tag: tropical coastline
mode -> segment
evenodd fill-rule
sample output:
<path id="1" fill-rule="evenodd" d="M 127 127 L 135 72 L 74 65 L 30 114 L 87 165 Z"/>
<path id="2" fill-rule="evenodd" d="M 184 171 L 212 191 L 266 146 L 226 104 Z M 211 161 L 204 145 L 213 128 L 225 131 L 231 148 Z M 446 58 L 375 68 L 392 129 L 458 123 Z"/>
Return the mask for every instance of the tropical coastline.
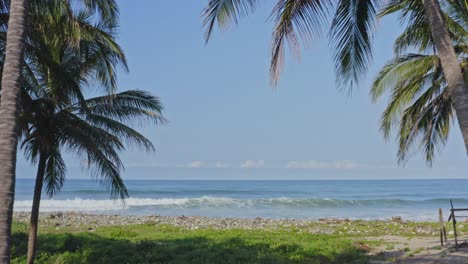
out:
<path id="1" fill-rule="evenodd" d="M 457 207 L 466 204 L 468 194 L 464 187 L 468 180 L 393 180 L 299 181 L 193 181 L 130 180 L 126 182 L 131 196 L 124 201 L 109 199 L 108 194 L 95 182 L 88 180 L 69 180 L 60 194 L 52 199 L 42 199 L 39 217 L 39 252 L 40 256 L 38 263 L 100 263 L 131 262 L 127 258 L 139 258 L 136 263 L 178 263 L 220 263 L 220 256 L 205 251 L 208 245 L 197 247 L 188 242 L 196 239 L 224 245 L 216 247 L 231 259 L 228 263 L 313 263 L 316 259 L 323 259 L 319 263 L 329 264 L 354 263 L 457 263 L 464 264 L 468 255 L 461 247 L 457 252 L 453 251 L 453 228 L 450 222 L 444 223 L 448 234 L 448 245 L 441 247 L 439 239 L 438 207 L 443 209 L 444 217 L 448 216 L 451 199 Z M 17 236 L 25 235 L 30 218 L 29 210 L 31 203 L 29 191 L 34 183 L 31 179 L 22 179 L 18 181 L 14 218 Z M 136 250 L 141 243 L 151 243 L 150 256 L 122 256 L 116 241 Z M 468 223 L 458 221 L 457 232 L 461 244 L 468 236 Z M 263 247 L 269 247 L 266 260 L 257 255 L 264 251 Z M 61 246 L 50 251 L 48 239 Z M 277 251 L 275 247 L 296 248 L 290 252 Z M 24 258 L 22 251 L 18 251 L 16 258 L 20 264 Z M 93 244 L 102 242 L 101 250 L 95 251 Z M 114 251 L 119 258 L 110 257 L 108 251 Z M 231 245 L 232 241 L 241 238 L 242 242 Z M 197 252 L 201 254 L 193 259 L 189 256 Z M 251 244 L 264 246 L 252 249 Z M 178 252 L 187 246 L 190 251 Z M 241 256 L 244 251 L 251 252 L 246 256 Z M 160 251 L 166 252 L 167 256 L 161 256 Z M 172 245 L 165 249 L 165 243 Z"/>
<path id="2" fill-rule="evenodd" d="M 110 198 L 107 192 L 96 182 L 89 180 L 78 180 L 72 179 L 67 181 L 61 192 L 52 198 L 45 197 L 41 202 L 40 207 L 41 212 L 81 212 L 87 214 L 101 214 L 131 216 L 144 216 L 159 215 L 168 216 L 195 215 L 218 218 L 249 218 L 317 220 L 321 218 L 377 220 L 388 219 L 397 216 L 414 221 L 438 221 L 438 208 L 443 208 L 444 215 L 448 216 L 451 199 L 457 208 L 468 204 L 468 192 L 464 186 L 468 185 L 468 180 L 352 180 L 342 181 L 338 180 L 328 181 L 268 181 L 264 180 L 250 181 L 212 181 L 200 180 L 196 181 L 184 180 L 165 181 L 159 180 L 127 180 L 126 184 L 130 195 L 124 202 Z M 17 192 L 14 208 L 16 212 L 29 212 L 32 204 L 31 190 L 34 184 L 33 179 L 20 179 L 17 184 Z"/>
<path id="3" fill-rule="evenodd" d="M 186 1 L 175 5 L 173 1 L 69 0 L 40 1 L 0 0 L 0 164 L 0 264 L 88 264 L 148 263 L 181 264 L 468 264 L 468 162 L 468 1 L 452 0 L 287 1 L 225 0 Z M 232 37 L 215 38 L 219 31 L 240 25 L 246 17 L 248 23 Z M 336 90 L 350 95 L 364 86 L 368 91 L 348 100 L 337 96 Z M 301 67 L 291 66 L 292 58 L 298 59 L 305 54 Z M 265 43 L 269 43 L 269 60 L 265 60 Z M 304 51 L 313 45 L 318 49 L 312 53 Z M 393 148 L 382 143 L 395 140 Z M 443 146 L 449 150 L 439 159 Z M 414 158 L 423 162 L 408 164 Z"/>

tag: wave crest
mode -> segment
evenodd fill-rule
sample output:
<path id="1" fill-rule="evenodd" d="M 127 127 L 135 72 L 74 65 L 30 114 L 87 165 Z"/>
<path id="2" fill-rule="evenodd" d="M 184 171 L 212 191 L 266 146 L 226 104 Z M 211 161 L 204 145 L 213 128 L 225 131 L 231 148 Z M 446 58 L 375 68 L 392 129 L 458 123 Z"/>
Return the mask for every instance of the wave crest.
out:
<path id="1" fill-rule="evenodd" d="M 310 208 L 342 208 L 365 207 L 379 207 L 384 208 L 416 205 L 419 204 L 434 204 L 447 205 L 448 199 L 443 198 L 423 200 L 383 199 L 341 200 L 337 199 L 317 198 L 293 198 L 287 197 L 271 198 L 249 199 L 240 199 L 225 197 L 202 196 L 195 198 L 127 198 L 124 203 L 118 200 L 80 199 L 80 198 L 60 200 L 51 199 L 41 201 L 41 212 L 60 211 L 112 211 L 121 210 L 132 207 L 141 207 L 146 206 L 158 208 L 175 208 L 179 209 L 210 208 L 279 208 L 301 208 L 305 209 Z M 32 202 L 31 200 L 21 200 L 14 203 L 14 211 L 30 211 Z M 468 199 L 454 199 L 458 202 L 468 202 Z"/>

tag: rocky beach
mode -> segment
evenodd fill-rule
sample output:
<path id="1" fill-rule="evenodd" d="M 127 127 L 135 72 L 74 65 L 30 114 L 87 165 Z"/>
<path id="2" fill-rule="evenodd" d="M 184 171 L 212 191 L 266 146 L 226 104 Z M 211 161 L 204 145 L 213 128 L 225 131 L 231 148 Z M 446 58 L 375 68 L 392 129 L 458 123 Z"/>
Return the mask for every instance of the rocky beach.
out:
<path id="1" fill-rule="evenodd" d="M 301 237 L 305 235 L 322 242 L 324 238 L 338 239 L 336 243 L 350 239 L 352 247 L 365 252 L 367 263 L 447 263 L 464 264 L 468 257 L 464 247 L 456 251 L 453 248 L 453 234 L 450 224 L 446 224 L 449 234 L 449 243 L 447 247 L 440 247 L 438 223 L 409 221 L 397 216 L 389 219 L 377 220 L 359 220 L 322 218 L 315 220 L 293 219 L 243 218 L 221 218 L 197 216 L 163 216 L 159 215 L 147 216 L 131 216 L 96 214 L 91 214 L 76 212 L 49 212 L 40 214 L 40 220 L 39 224 L 46 234 L 86 234 L 99 233 L 109 229 L 118 229 L 118 239 L 129 239 L 140 234 L 142 228 L 162 233 L 168 232 L 167 228 L 173 232 L 185 235 L 194 232 L 208 236 L 213 233 L 224 236 L 229 236 L 233 234 L 261 234 L 265 236 L 282 234 Z M 29 213 L 23 212 L 15 212 L 14 221 L 25 228 L 29 220 Z M 457 226 L 461 242 L 468 234 L 468 223 L 460 222 Z M 116 236 L 113 232 L 110 236 Z"/>
<path id="2" fill-rule="evenodd" d="M 252 219 L 248 218 L 224 218 L 197 216 L 163 216 L 159 215 L 147 216 L 130 216 L 98 214 L 92 214 L 76 212 L 49 212 L 40 214 L 40 223 L 47 226 L 66 227 L 79 227 L 86 226 L 91 227 L 110 226 L 119 225 L 117 226 L 148 224 L 170 225 L 191 230 L 203 228 L 218 229 L 263 229 L 268 230 L 297 228 L 306 230 L 310 233 L 317 234 L 331 234 L 343 232 L 351 234 L 365 234 L 372 235 L 376 226 L 383 230 L 373 234 L 391 234 L 396 233 L 412 235 L 423 235 L 425 236 L 438 234 L 438 228 L 435 223 L 407 221 L 397 216 L 390 219 L 382 220 L 371 220 L 373 221 L 343 219 L 321 218 L 317 220 L 295 219 L 273 219 L 256 217 Z M 14 219 L 19 222 L 29 222 L 30 213 L 25 212 L 14 212 Z M 459 226 L 463 228 L 464 224 Z"/>

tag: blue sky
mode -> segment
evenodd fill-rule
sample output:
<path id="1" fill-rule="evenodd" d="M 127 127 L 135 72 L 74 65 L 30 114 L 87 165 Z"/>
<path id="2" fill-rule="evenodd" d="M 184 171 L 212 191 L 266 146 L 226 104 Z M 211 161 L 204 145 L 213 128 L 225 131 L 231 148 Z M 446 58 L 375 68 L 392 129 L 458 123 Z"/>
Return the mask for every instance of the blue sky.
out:
<path id="1" fill-rule="evenodd" d="M 390 18 L 380 22 L 375 42 L 375 56 L 370 72 L 350 97 L 336 90 L 331 57 L 326 41 L 321 40 L 304 50 L 299 61 L 289 56 L 279 84 L 274 90 L 269 84 L 269 52 L 272 23 L 267 20 L 271 6 L 265 5 L 254 15 L 241 21 L 238 27 L 221 32 L 216 31 L 208 46 L 204 44 L 200 13 L 207 1 L 158 1 L 142 0 L 137 3 L 130 1 L 119 1 L 121 13 L 121 27 L 119 33 L 119 43 L 123 46 L 129 61 L 130 73 L 120 72 L 119 77 L 119 89 L 145 89 L 160 97 L 166 107 L 165 116 L 171 121 L 163 127 L 146 126 L 140 130 L 156 144 L 157 153 L 147 153 L 131 150 L 122 154 L 126 169 L 124 175 L 125 179 L 347 179 L 422 178 L 463 178 L 468 168 L 466 155 L 458 128 L 454 126 L 447 146 L 438 156 L 432 168 L 428 168 L 419 153 L 413 156 L 404 168 L 396 164 L 396 141 L 385 142 L 378 130 L 378 120 L 384 106 L 385 100 L 373 105 L 368 95 L 369 82 L 384 62 L 392 57 L 391 44 L 401 29 L 398 21 Z M 79 169 L 79 162 L 70 156 L 67 160 L 70 178 L 84 178 L 89 176 Z M 17 177 L 28 178 L 35 174 L 20 154 Z"/>

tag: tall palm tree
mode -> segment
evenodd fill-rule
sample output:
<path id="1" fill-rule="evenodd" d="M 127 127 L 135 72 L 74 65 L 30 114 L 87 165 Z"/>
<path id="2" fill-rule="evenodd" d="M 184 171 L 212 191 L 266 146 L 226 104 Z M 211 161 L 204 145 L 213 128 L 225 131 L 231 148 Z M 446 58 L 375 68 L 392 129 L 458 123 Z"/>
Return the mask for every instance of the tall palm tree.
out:
<path id="1" fill-rule="evenodd" d="M 129 127 L 119 122 L 129 122 L 128 117 L 147 117 L 154 120 L 163 120 L 160 114 L 162 107 L 157 99 L 143 92 L 135 91 L 85 101 L 82 91 L 92 83 L 100 86 L 113 93 L 116 88 L 115 67 L 122 64 L 126 70 L 126 59 L 119 45 L 114 40 L 113 33 L 117 24 L 109 20 L 93 22 L 93 10 L 80 10 L 75 14 L 57 4 L 46 8 L 51 11 L 51 16 L 44 16 L 43 11 L 30 15 L 31 19 L 39 23 L 29 25 L 25 45 L 25 60 L 21 81 L 23 110 L 20 116 L 19 131 L 25 138 L 23 145 L 29 158 L 34 161 L 39 161 L 30 224 L 28 250 L 28 263 L 34 263 L 39 207 L 43 182 L 46 181 L 48 194 L 52 195 L 60 189 L 64 181 L 65 165 L 61 157 L 60 151 L 64 146 L 78 153 L 87 154 L 87 163 L 94 164 L 100 174 L 95 176 L 109 180 L 108 189 L 114 197 L 124 198 L 128 195 L 119 174 L 121 163 L 116 152 L 123 149 L 120 137 L 142 145 L 148 150 L 153 150 L 152 143 Z M 121 117 L 114 115 L 120 110 Z M 87 104 L 96 104 L 91 107 Z"/>
<path id="2" fill-rule="evenodd" d="M 37 18 L 41 16 L 34 12 L 48 10 L 41 7 L 55 5 L 68 6 L 70 11 L 73 5 L 71 1 L 65 0 L 41 1 L 7 0 L 2 0 L 0 3 L 0 29 L 1 35 L 5 40 L 5 34 L 7 41 L 3 42 L 1 47 L 5 53 L 1 53 L 5 65 L 2 69 L 2 82 L 3 86 L 2 97 L 0 107 L 0 162 L 3 166 L 0 166 L 0 263 L 10 263 L 10 257 L 11 225 L 12 219 L 14 192 L 17 143 L 16 131 L 19 108 L 18 102 L 20 87 L 21 66 L 23 59 L 24 40 L 26 24 L 35 20 L 25 19 L 35 13 Z M 114 0 L 85 0 L 81 8 L 94 11 L 98 16 L 109 22 L 117 21 L 118 17 L 118 11 L 117 6 Z M 60 37 L 68 36 L 71 40 L 75 35 L 76 31 L 69 31 L 71 34 L 65 34 Z M 70 28 L 63 24 L 64 30 Z M 44 14 L 44 18 L 49 17 Z M 42 25 L 46 28 L 46 23 Z"/>
<path id="3" fill-rule="evenodd" d="M 0 106 L 0 206 L 0 263 L 10 263 L 10 251 L 11 229 L 14 197 L 17 143 L 17 137 L 16 130 L 19 105 L 18 99 L 20 88 L 19 82 L 21 73 L 21 66 L 23 51 L 23 38 L 25 19 L 26 0 L 11 0 L 11 6 L 9 22 L 9 29 L 7 35 L 5 62 L 2 75 L 2 96 Z"/>
<path id="4" fill-rule="evenodd" d="M 451 125 L 455 117 L 454 102 L 442 66 L 440 55 L 436 52 L 434 40 L 431 36 L 430 22 L 417 14 L 425 14 L 417 9 L 423 10 L 422 4 L 418 6 L 408 6 L 395 3 L 389 5 L 383 10 L 381 15 L 388 15 L 400 11 L 408 24 L 405 30 L 396 40 L 394 46 L 395 58 L 386 64 L 378 74 L 373 83 L 371 90 L 371 95 L 374 102 L 387 92 L 391 93 L 391 97 L 381 119 L 381 130 L 387 140 L 393 130 L 396 129 L 399 143 L 398 158 L 400 162 L 406 161 L 412 146 L 417 146 L 425 155 L 426 160 L 430 165 L 434 159 L 435 151 L 446 143 Z M 466 67 L 468 60 L 468 6 L 460 4 L 456 1 L 448 1 L 443 14 L 446 22 L 452 45 L 455 49 L 462 68 Z M 464 75 L 468 78 L 468 71 L 464 71 Z"/>
<path id="5" fill-rule="evenodd" d="M 123 166 L 118 153 L 124 150 L 124 143 L 135 144 L 149 151 L 155 150 L 152 143 L 146 138 L 128 125 L 143 119 L 156 122 L 164 121 L 161 114 L 162 106 L 159 99 L 145 92 L 137 90 L 132 90 L 116 94 L 93 98 L 80 102 L 73 102 L 65 103 L 48 92 L 41 92 L 40 97 L 24 95 L 29 102 L 20 119 L 23 126 L 28 128 L 24 132 L 22 145 L 28 158 L 38 164 L 30 222 L 28 249 L 28 263 L 34 263 L 39 209 L 43 184 L 45 183 L 45 190 L 50 197 L 59 192 L 65 180 L 66 167 L 60 150 L 67 149 L 83 159 L 82 163 L 93 171 L 95 177 L 105 184 L 112 197 L 123 199 L 127 197 L 128 193 L 120 174 Z"/>
<path id="6" fill-rule="evenodd" d="M 461 130 L 467 153 L 468 155 L 468 90 L 465 84 L 453 45 L 446 26 L 444 17 L 439 4 L 437 0 L 424 0 L 424 11 L 430 26 L 432 35 L 440 60 L 443 73 L 448 85 L 448 91 L 451 96 L 456 113 L 459 126 Z"/>
<path id="7" fill-rule="evenodd" d="M 320 36 L 321 30 L 329 19 L 331 22 L 328 36 L 330 40 L 338 83 L 341 87 L 351 87 L 356 84 L 365 73 L 372 57 L 372 39 L 377 15 L 384 1 L 380 0 L 341 0 L 337 1 L 325 0 L 277 0 L 271 15 L 275 23 L 273 34 L 270 69 L 272 83 L 276 84 L 283 65 L 286 43 L 292 52 L 298 54 L 300 50 L 299 42 L 309 42 L 312 38 Z M 453 100 L 457 118 L 464 140 L 466 150 L 468 151 L 468 91 L 465 87 L 461 70 L 448 33 L 446 24 L 439 5 L 438 0 L 391 0 L 389 4 L 413 7 L 418 6 L 417 18 L 427 20 L 436 48 L 441 59 L 442 70 L 447 79 L 449 90 Z M 209 41 L 216 22 L 220 28 L 224 28 L 230 24 L 237 24 L 239 19 L 253 12 L 256 8 L 259 1 L 255 0 L 210 0 L 202 13 L 203 19 L 203 24 L 206 28 L 205 39 Z M 455 2 L 461 4 L 459 0 L 449 0 L 445 2 Z M 330 11 L 334 10 L 334 15 L 330 18 Z"/>

